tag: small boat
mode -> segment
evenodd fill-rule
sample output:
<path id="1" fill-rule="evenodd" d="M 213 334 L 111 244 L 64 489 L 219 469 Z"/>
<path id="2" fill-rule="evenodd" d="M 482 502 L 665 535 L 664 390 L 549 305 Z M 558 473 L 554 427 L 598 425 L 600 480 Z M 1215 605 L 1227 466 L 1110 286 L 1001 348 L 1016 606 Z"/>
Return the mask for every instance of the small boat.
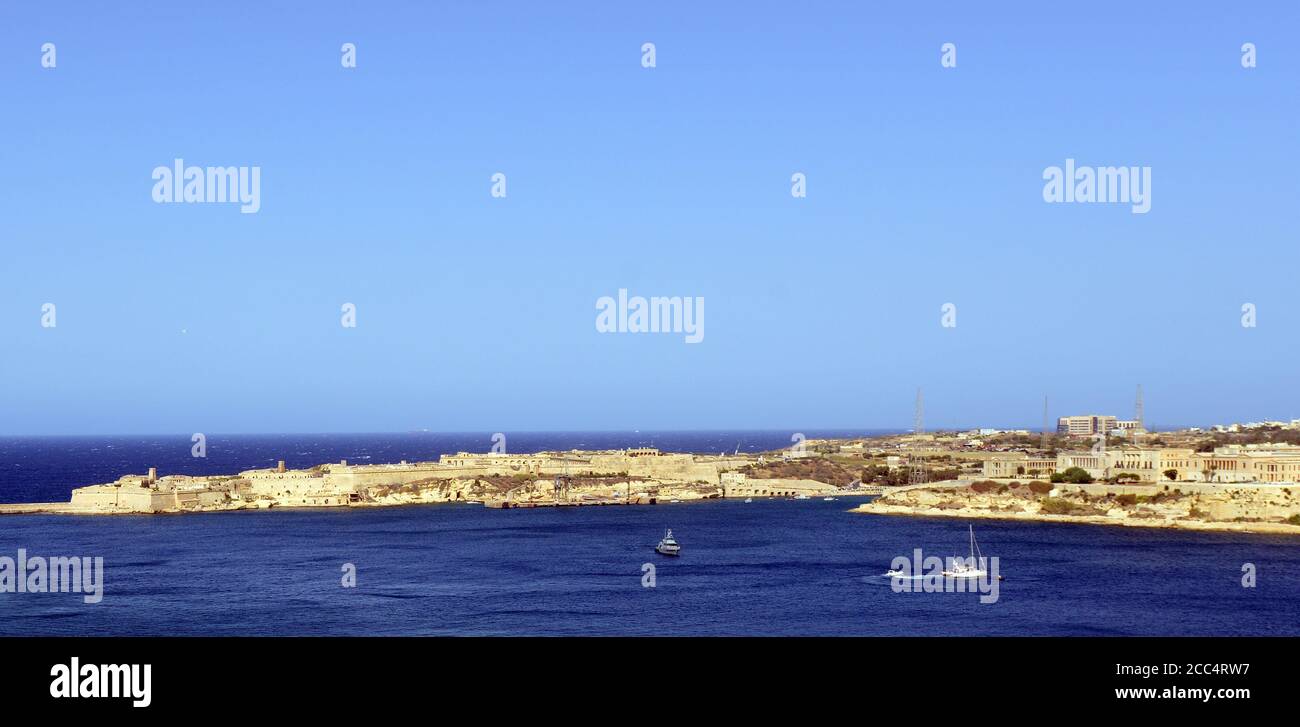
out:
<path id="1" fill-rule="evenodd" d="M 753 498 L 751 497 L 744 499 L 744 503 L 751 503 L 753 502 Z"/>
<path id="2" fill-rule="evenodd" d="M 832 496 L 828 496 L 823 498 L 824 501 L 828 501 L 828 502 L 837 500 L 838 499 Z"/>
<path id="3" fill-rule="evenodd" d="M 951 564 L 951 568 L 943 571 L 942 576 L 950 578 L 981 578 L 987 576 L 987 572 L 984 568 L 985 561 L 973 534 L 973 526 L 968 526 L 970 530 L 970 555 L 968 559 L 954 558 Z"/>
<path id="4" fill-rule="evenodd" d="M 655 551 L 663 555 L 670 556 L 679 556 L 681 548 L 674 538 L 671 530 L 669 529 L 664 537 L 655 548 Z"/>
<path id="5" fill-rule="evenodd" d="M 804 494 L 799 494 L 793 499 L 798 500 L 806 500 L 810 499 L 808 495 Z"/>
<path id="6" fill-rule="evenodd" d="M 680 503 L 680 500 L 678 499 L 672 499 L 671 498 L 670 503 Z"/>

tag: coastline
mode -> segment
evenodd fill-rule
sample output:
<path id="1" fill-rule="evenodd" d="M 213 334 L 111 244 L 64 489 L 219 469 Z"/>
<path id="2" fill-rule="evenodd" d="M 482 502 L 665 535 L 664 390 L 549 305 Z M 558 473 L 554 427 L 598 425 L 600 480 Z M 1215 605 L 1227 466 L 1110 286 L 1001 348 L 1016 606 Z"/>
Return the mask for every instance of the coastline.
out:
<path id="1" fill-rule="evenodd" d="M 763 456 L 739 453 L 712 455 L 664 452 L 647 446 L 620 450 L 565 450 L 521 454 L 460 452 L 431 461 L 361 464 L 349 464 L 347 460 L 290 470 L 282 459 L 277 466 L 223 475 L 162 475 L 151 467 L 146 474 L 121 476 L 117 481 L 74 488 L 69 502 L 0 503 L 0 514 L 98 515 L 183 513 L 322 508 L 367 508 L 450 503 L 471 504 L 492 509 L 519 509 L 661 504 L 723 498 L 812 497 L 840 493 L 842 488 L 825 482 L 812 459 L 794 465 L 781 457 L 768 463 Z"/>
<path id="2" fill-rule="evenodd" d="M 980 449 L 967 452 L 968 440 L 940 444 L 932 436 L 895 435 L 857 440 L 805 440 L 794 448 L 758 453 L 691 454 L 642 446 L 608 450 L 547 450 L 520 454 L 500 452 L 443 454 L 438 460 L 355 464 L 345 459 L 293 470 L 281 459 L 276 466 L 216 475 L 159 475 L 156 468 L 108 482 L 75 488 L 69 502 L 0 503 L 0 514 L 84 515 L 167 514 L 281 509 L 368 508 L 457 503 L 492 509 L 518 509 L 667 504 L 710 499 L 806 499 L 830 496 L 879 495 L 876 499 L 848 510 L 858 514 L 1009 520 L 1300 536 L 1300 488 L 1270 454 L 1260 460 L 1273 470 L 1234 471 L 1224 465 L 1234 481 L 1200 481 L 1180 475 L 1178 470 L 1125 464 L 1134 472 L 1096 480 L 1077 467 L 1039 479 L 1053 461 L 1012 459 Z M 926 463 L 920 469 L 935 482 L 914 482 L 917 462 Z M 1125 457 L 1148 450 L 1121 450 Z"/>
<path id="3" fill-rule="evenodd" d="M 1220 484 L 1187 483 L 1149 484 L 1029 482 L 961 479 L 892 488 L 874 500 L 849 511 L 864 514 L 1024 521 L 1149 528 L 1300 536 L 1300 497 L 1288 483 L 1250 483 Z"/>
<path id="4" fill-rule="evenodd" d="M 994 520 L 1108 526 L 1212 532 L 1230 532 L 1256 534 L 1274 534 L 1300 536 L 1300 526 L 1283 523 L 1259 522 L 1223 522 L 1194 520 L 1117 518 L 1100 515 L 1078 516 L 1035 513 L 997 511 L 970 508 L 944 509 L 932 507 L 917 507 L 871 502 L 862 504 L 846 512 L 875 515 Z"/>

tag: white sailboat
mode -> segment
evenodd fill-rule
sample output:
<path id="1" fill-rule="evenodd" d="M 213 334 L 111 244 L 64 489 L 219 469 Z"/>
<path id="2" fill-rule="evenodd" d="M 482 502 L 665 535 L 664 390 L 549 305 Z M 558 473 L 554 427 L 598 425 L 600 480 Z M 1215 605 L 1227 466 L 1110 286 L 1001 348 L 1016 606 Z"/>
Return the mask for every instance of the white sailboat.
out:
<path id="1" fill-rule="evenodd" d="M 943 571 L 942 576 L 952 578 L 979 578 L 986 577 L 985 561 L 980 551 L 973 532 L 973 525 L 970 525 L 970 557 L 964 560 L 959 557 L 954 557 L 950 563 L 950 568 Z"/>

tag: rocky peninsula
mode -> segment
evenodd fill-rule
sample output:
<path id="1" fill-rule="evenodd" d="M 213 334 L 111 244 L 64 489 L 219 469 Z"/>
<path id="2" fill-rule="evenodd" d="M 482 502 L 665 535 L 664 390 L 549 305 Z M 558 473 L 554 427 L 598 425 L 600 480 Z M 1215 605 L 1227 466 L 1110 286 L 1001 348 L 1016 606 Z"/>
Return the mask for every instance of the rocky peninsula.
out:
<path id="1" fill-rule="evenodd" d="M 346 461 L 290 470 L 282 460 L 276 467 L 215 476 L 160 475 L 153 469 L 142 475 L 126 475 L 113 482 L 75 488 L 67 503 L 0 504 L 0 514 L 132 514 L 205 512 L 281 508 L 371 507 L 437 503 L 474 503 L 500 509 L 594 505 L 632 505 L 731 497 L 788 497 L 820 495 L 839 491 L 838 485 L 812 479 L 826 469 L 814 459 L 784 453 L 717 455 L 660 452 L 652 447 L 620 450 L 545 452 L 531 454 L 463 453 L 442 456 L 438 461 L 355 465 Z"/>

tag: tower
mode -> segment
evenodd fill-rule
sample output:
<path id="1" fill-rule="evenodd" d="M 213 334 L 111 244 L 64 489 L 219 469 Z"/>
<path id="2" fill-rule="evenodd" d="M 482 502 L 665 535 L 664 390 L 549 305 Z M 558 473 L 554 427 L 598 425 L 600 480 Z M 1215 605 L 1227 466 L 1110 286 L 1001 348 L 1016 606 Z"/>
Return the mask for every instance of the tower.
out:
<path id="1" fill-rule="evenodd" d="M 919 455 L 911 455 L 909 459 L 909 484 L 916 485 L 926 483 L 926 473 L 922 459 Z M 920 435 L 924 432 L 923 419 L 924 407 L 922 390 L 918 387 L 915 405 L 914 422 L 914 435 Z M 919 444 L 919 439 L 913 444 Z"/>
<path id="2" fill-rule="evenodd" d="M 1044 450 L 1048 450 L 1049 440 L 1049 434 L 1048 397 L 1044 395 L 1042 427 L 1040 442 L 1040 448 Z"/>
<path id="3" fill-rule="evenodd" d="M 1139 430 L 1145 430 L 1144 419 L 1144 409 L 1142 385 L 1138 383 L 1135 404 L 1135 419 Z"/>

